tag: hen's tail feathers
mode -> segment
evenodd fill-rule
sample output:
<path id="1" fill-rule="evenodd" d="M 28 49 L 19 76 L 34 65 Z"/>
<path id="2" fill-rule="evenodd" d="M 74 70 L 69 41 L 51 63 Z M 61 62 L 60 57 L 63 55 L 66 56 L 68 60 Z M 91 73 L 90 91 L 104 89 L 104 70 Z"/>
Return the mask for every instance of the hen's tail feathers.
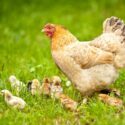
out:
<path id="1" fill-rule="evenodd" d="M 123 21 L 123 20 L 120 19 L 116 17 L 111 17 L 109 18 L 108 18 L 104 21 L 103 26 L 103 32 L 106 33 L 115 33 L 115 35 L 119 35 L 125 38 L 125 25 Z"/>

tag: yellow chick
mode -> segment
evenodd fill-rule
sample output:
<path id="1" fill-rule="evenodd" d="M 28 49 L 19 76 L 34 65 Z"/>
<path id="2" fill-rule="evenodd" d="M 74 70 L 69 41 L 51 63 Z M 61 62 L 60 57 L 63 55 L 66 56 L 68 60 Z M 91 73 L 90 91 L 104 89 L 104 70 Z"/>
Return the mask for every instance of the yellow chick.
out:
<path id="1" fill-rule="evenodd" d="M 39 83 L 38 79 L 34 79 L 32 80 L 31 89 L 31 93 L 32 95 L 39 94 L 40 94 L 40 81 Z"/>
<path id="2" fill-rule="evenodd" d="M 16 76 L 12 75 L 9 77 L 9 81 L 11 84 L 11 88 L 15 89 L 17 92 L 18 94 L 20 90 L 24 87 L 25 87 L 25 84 L 17 79 Z"/>
<path id="3" fill-rule="evenodd" d="M 4 97 L 5 101 L 7 104 L 8 105 L 9 105 L 15 108 L 22 109 L 26 106 L 26 103 L 22 98 L 11 95 L 13 94 L 8 90 L 2 90 L 1 92 Z"/>

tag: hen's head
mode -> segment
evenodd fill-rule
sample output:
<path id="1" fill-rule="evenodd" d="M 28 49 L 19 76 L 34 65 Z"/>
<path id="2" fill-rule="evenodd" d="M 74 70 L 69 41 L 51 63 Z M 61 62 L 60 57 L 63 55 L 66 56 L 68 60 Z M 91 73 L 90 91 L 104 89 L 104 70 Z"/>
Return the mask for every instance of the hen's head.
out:
<path id="1" fill-rule="evenodd" d="M 42 32 L 43 32 L 50 38 L 52 38 L 56 30 L 56 25 L 52 24 L 46 24 L 42 30 Z"/>
<path id="2" fill-rule="evenodd" d="M 53 47 L 50 47 L 54 50 L 59 49 L 57 48 L 62 48 L 67 45 L 78 40 L 77 39 L 73 34 L 72 36 L 72 33 L 67 30 L 67 29 L 60 25 L 52 24 L 46 24 L 43 29 L 42 32 L 44 32 L 51 40 L 52 44 L 50 45 Z"/>

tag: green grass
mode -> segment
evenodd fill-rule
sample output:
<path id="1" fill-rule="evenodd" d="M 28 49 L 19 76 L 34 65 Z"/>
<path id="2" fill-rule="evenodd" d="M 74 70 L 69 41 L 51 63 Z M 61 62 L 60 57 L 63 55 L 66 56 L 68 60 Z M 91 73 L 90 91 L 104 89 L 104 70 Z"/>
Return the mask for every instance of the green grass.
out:
<path id="1" fill-rule="evenodd" d="M 121 18 L 125 20 L 125 4 L 124 0 L 85 0 L 87 1 L 79 0 L 62 0 L 58 1 L 46 0 L 14 0 L 1 0 L 0 3 L 0 90 L 5 89 L 5 88 L 11 90 L 8 80 L 8 77 L 13 74 L 17 76 L 20 80 L 26 83 L 34 78 L 38 78 L 40 80 L 46 76 L 59 75 L 63 80 L 63 85 L 65 93 L 74 99 L 78 101 L 82 100 L 82 98 L 78 92 L 72 87 L 67 88 L 64 83 L 67 79 L 59 70 L 54 63 L 51 56 L 50 47 L 50 41 L 46 38 L 44 34 L 40 32 L 42 27 L 47 23 L 50 22 L 64 25 L 66 27 L 75 35 L 81 40 L 90 40 L 100 34 L 102 30 L 102 23 L 104 19 L 113 15 Z M 72 124 L 76 125 L 79 123 L 87 125 L 91 124 L 100 125 L 125 125 L 125 110 L 108 106 L 99 101 L 96 97 L 96 95 L 90 98 L 88 104 L 80 107 L 81 109 L 79 115 L 77 116 L 72 112 L 66 110 L 62 107 L 60 103 L 44 96 L 31 96 L 27 91 L 21 91 L 20 96 L 26 101 L 28 105 L 24 111 L 15 110 L 5 104 L 4 100 L 2 96 L 0 96 L 0 125 L 39 125 L 37 124 L 46 125 L 52 125 L 57 123 L 61 125 L 67 125 Z M 119 79 L 112 85 L 121 90 L 121 97 L 125 102 L 125 71 L 121 70 Z"/>

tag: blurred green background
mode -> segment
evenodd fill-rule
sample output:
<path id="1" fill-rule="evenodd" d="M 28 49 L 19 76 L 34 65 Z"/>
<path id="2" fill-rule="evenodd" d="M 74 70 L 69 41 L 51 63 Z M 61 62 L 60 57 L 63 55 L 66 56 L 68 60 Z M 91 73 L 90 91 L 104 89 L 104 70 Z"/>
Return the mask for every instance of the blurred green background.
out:
<path id="1" fill-rule="evenodd" d="M 74 99 L 78 101 L 82 99 L 79 93 L 71 87 L 67 88 L 66 89 L 65 82 L 67 79 L 58 69 L 54 63 L 51 56 L 49 39 L 41 32 L 42 27 L 47 23 L 50 22 L 63 25 L 69 29 L 79 40 L 90 40 L 102 33 L 102 24 L 104 20 L 108 17 L 113 16 L 117 16 L 125 21 L 125 0 L 60 0 L 56 1 L 52 0 L 0 0 L 0 89 L 7 89 L 11 90 L 10 85 L 8 81 L 8 77 L 13 74 L 17 76 L 21 80 L 26 83 L 30 80 L 37 77 L 40 81 L 45 76 L 59 75 L 62 79 L 64 84 L 63 85 L 65 93 Z M 4 99 L 0 95 L 0 125 L 12 125 L 16 124 L 20 125 L 37 124 L 47 124 L 49 125 L 58 123 L 59 125 L 66 124 L 83 124 L 87 125 L 92 124 L 100 124 L 104 125 L 109 124 L 117 124 L 121 125 L 125 124 L 125 111 L 122 109 L 118 109 L 105 105 L 96 99 L 96 96 L 91 98 L 88 105 L 83 106 L 81 109 L 81 113 L 77 118 L 73 113 L 66 110 L 61 106 L 59 102 L 56 102 L 43 96 L 41 97 L 32 97 L 29 93 L 21 91 L 20 96 L 25 99 L 29 107 L 24 111 L 13 110 L 4 103 Z M 124 86 L 125 76 L 125 72 L 123 69 L 119 78 L 114 86 L 120 89 L 123 95 L 125 91 Z M 124 96 L 122 96 L 122 97 L 124 101 Z"/>

